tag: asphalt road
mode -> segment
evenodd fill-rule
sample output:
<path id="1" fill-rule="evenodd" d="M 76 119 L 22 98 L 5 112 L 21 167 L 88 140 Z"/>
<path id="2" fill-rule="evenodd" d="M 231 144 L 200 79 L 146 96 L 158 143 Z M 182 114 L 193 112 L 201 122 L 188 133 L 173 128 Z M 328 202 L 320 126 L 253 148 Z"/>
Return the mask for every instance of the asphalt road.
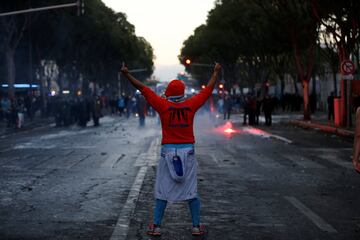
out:
<path id="1" fill-rule="evenodd" d="M 271 127 L 258 126 L 254 127 L 242 126 L 237 118 L 233 118 L 233 133 L 223 133 L 228 126 L 223 120 L 210 119 L 206 116 L 198 116 L 196 124 L 196 154 L 199 165 L 199 192 L 202 203 L 201 221 L 207 226 L 207 239 L 360 239 L 360 175 L 353 170 L 351 163 L 352 140 L 312 130 L 306 130 L 285 124 L 277 123 Z M 160 144 L 160 127 L 155 119 L 147 119 L 146 128 L 139 128 L 137 119 L 124 120 L 117 117 L 103 117 L 100 127 L 80 127 L 60 128 L 48 126 L 0 138 L 0 239 L 150 239 L 145 234 L 146 226 L 151 220 L 153 208 L 153 189 Z M 186 203 L 168 204 L 162 228 L 163 234 L 162 239 L 191 239 L 191 218 Z"/>

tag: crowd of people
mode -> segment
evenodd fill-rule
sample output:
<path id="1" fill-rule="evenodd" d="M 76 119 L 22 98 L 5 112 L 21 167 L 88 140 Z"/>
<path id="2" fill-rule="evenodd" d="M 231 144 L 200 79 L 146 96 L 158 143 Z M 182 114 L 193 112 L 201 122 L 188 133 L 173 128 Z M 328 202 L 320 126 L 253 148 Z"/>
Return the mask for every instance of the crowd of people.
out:
<path id="1" fill-rule="evenodd" d="M 35 113 L 40 107 L 40 103 L 39 98 L 31 95 L 24 96 L 18 96 L 13 99 L 11 99 L 5 96 L 0 97 L 0 121 L 5 122 L 7 127 L 16 128 L 22 128 L 24 123 L 25 118 L 31 120 L 33 119 Z"/>
<path id="2" fill-rule="evenodd" d="M 134 95 L 128 96 L 124 94 L 120 96 L 114 96 L 110 97 L 93 95 L 92 97 L 88 97 L 80 96 L 75 98 L 71 97 L 57 96 L 53 97 L 48 107 L 50 114 L 55 117 L 56 126 L 68 126 L 74 124 L 84 127 L 88 125 L 92 121 L 94 126 L 99 126 L 101 117 L 106 114 L 127 118 L 134 116 L 139 118 L 139 126 L 145 126 L 145 116 L 155 116 L 154 110 L 147 105 L 143 96 L 139 93 L 135 93 Z"/>
<path id="3" fill-rule="evenodd" d="M 102 104 L 100 96 L 95 95 L 87 97 L 81 96 L 76 97 L 62 96 L 58 95 L 51 98 L 48 102 L 47 109 L 46 111 L 48 116 L 53 116 L 57 127 L 62 126 L 68 126 L 74 124 L 76 124 L 82 127 L 86 127 L 88 122 L 92 119 L 93 123 L 93 126 L 99 126 L 99 120 L 102 116 L 101 112 L 102 108 Z"/>
<path id="4" fill-rule="evenodd" d="M 99 126 L 101 117 L 105 114 L 115 115 L 126 118 L 133 116 L 139 117 L 139 126 L 145 126 L 145 120 L 146 116 L 156 116 L 155 112 L 146 102 L 144 98 L 138 91 L 131 95 L 109 96 L 77 96 L 63 95 L 49 96 L 43 109 L 39 96 L 29 95 L 24 95 L 18 96 L 14 99 L 10 99 L 4 96 L 0 97 L 0 122 L 6 122 L 6 127 L 20 128 L 24 125 L 24 121 L 32 121 L 35 115 L 39 115 L 41 110 L 45 112 L 40 115 L 49 117 L 54 117 L 56 126 L 67 126 L 75 124 L 84 127 L 88 125 L 92 121 L 93 126 Z M 218 95 L 213 95 L 216 112 L 223 116 L 223 120 L 230 119 L 232 113 L 243 113 L 242 120 L 244 125 L 259 125 L 259 116 L 263 115 L 265 119 L 265 125 L 271 126 L 272 122 L 272 116 L 275 111 L 290 112 L 294 112 L 301 111 L 302 105 L 302 97 L 297 94 L 285 94 L 280 98 L 267 94 L 260 95 L 260 93 L 254 94 L 249 93 L 233 95 L 228 94 Z M 328 97 L 329 115 L 329 120 L 333 118 L 333 103 L 334 93 Z M 203 108 L 207 111 L 210 110 L 207 103 Z"/>
<path id="5" fill-rule="evenodd" d="M 259 96 L 259 94 L 255 95 L 249 93 L 244 95 L 233 95 L 233 96 L 226 94 L 223 96 L 218 97 L 216 104 L 217 104 L 217 111 L 223 115 L 223 120 L 230 119 L 231 113 L 243 113 L 243 124 L 255 125 L 259 124 L 259 118 L 262 112 L 265 118 L 265 124 L 269 126 L 272 124 L 272 114 L 275 108 L 279 108 L 279 102 L 277 98 L 267 94 L 262 97 Z"/>
<path id="6" fill-rule="evenodd" d="M 112 97 L 94 95 L 92 96 L 81 96 L 57 95 L 48 97 L 46 106 L 42 109 L 40 98 L 33 95 L 18 96 L 14 99 L 10 99 L 4 96 L 0 98 L 0 121 L 6 122 L 6 127 L 21 128 L 25 121 L 32 121 L 35 115 L 40 115 L 40 110 L 44 111 L 43 116 L 50 117 L 54 117 L 56 126 L 67 126 L 76 124 L 85 128 L 91 120 L 94 126 L 99 126 L 101 117 L 106 113 L 127 118 L 134 116 L 139 117 L 139 126 L 144 126 L 146 116 L 156 116 L 155 112 L 146 102 L 143 96 L 138 91 L 135 94 L 130 96 L 123 94 L 119 96 L 110 96 Z M 243 119 L 244 124 L 254 125 L 259 124 L 259 116 L 263 111 L 266 121 L 266 125 L 271 125 L 271 116 L 273 111 L 280 107 L 284 110 L 295 111 L 299 110 L 299 101 L 294 101 L 295 97 L 289 95 L 285 95 L 282 102 L 275 97 L 267 95 L 260 99 L 259 97 L 251 94 L 235 95 L 213 96 L 216 100 L 217 112 L 224 115 L 224 119 L 230 119 L 231 114 L 241 112 L 244 114 Z"/>
<path id="7" fill-rule="evenodd" d="M 0 122 L 8 128 L 22 128 L 25 122 L 31 122 L 35 116 L 40 116 L 46 118 L 53 118 L 54 122 L 57 127 L 64 126 L 68 126 L 76 124 L 82 127 L 92 124 L 94 126 L 99 126 L 101 117 L 105 114 L 110 114 L 128 118 L 133 115 L 139 117 L 139 122 L 140 126 L 145 126 L 145 115 L 155 116 L 154 111 L 148 107 L 142 95 L 138 93 L 132 96 L 109 97 L 96 95 L 90 96 L 79 96 L 61 95 L 49 96 L 47 97 L 45 106 L 43 106 L 40 96 L 28 95 L 19 95 L 12 99 L 5 96 L 0 96 Z"/>

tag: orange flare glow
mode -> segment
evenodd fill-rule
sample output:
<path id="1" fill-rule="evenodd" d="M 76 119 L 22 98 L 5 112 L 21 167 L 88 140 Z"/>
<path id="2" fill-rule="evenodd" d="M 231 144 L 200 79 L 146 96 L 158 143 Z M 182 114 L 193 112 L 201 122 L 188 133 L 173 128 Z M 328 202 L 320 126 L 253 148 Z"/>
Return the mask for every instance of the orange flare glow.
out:
<path id="1" fill-rule="evenodd" d="M 233 136 L 231 135 L 235 133 L 240 133 L 240 131 L 235 129 L 234 130 L 231 122 L 226 122 L 225 124 L 214 129 L 217 132 L 223 134 L 228 137 L 229 137 Z"/>
<path id="2" fill-rule="evenodd" d="M 226 133 L 233 133 L 236 131 L 232 130 L 234 129 L 228 128 L 223 131 Z"/>

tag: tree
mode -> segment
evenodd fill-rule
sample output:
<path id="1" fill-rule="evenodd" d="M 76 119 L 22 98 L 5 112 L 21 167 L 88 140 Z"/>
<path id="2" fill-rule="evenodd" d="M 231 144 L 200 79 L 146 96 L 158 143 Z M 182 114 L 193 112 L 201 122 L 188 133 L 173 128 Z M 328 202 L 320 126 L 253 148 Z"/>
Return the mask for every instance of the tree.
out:
<path id="1" fill-rule="evenodd" d="M 356 0 L 338 1 L 333 0 L 329 1 L 321 0 L 311 0 L 312 6 L 313 14 L 325 29 L 325 39 L 331 42 L 334 49 L 338 54 L 339 63 L 350 59 L 351 54 L 357 57 L 360 53 L 355 51 L 360 38 L 360 18 L 359 14 L 360 8 L 360 2 Z M 351 117 L 348 117 L 351 113 L 348 101 L 345 101 L 346 92 L 351 91 L 346 86 L 344 81 L 341 81 L 341 93 L 342 125 L 350 124 Z"/>
<path id="2" fill-rule="evenodd" d="M 318 36 L 319 24 L 315 17 L 312 14 L 312 6 L 308 0 L 302 0 L 298 1 L 294 0 L 275 0 L 273 1 L 269 1 L 265 3 L 258 3 L 268 15 L 270 21 L 276 22 L 282 30 L 287 33 L 290 42 L 293 49 L 295 64 L 297 70 L 297 74 L 299 77 L 302 84 L 303 90 L 304 120 L 310 120 L 311 114 L 309 104 L 309 82 L 312 76 L 312 73 L 315 61 L 315 54 Z"/>
<path id="3" fill-rule="evenodd" d="M 10 17 L 1 19 L 6 26 L 12 24 L 12 31 L 18 34 L 15 42 L 10 31 L 5 32 L 5 28 L 0 30 L 6 38 L 2 39 L 1 46 L 4 51 L 9 44 L 5 40 L 9 39 L 13 42 L 11 46 L 21 43 L 25 48 L 29 47 L 34 50 L 32 61 L 35 68 L 41 69 L 41 64 L 44 60 L 53 62 L 59 67 L 59 86 L 66 80 L 73 86 L 80 84 L 80 75 L 83 80 L 82 86 L 84 94 L 88 88 L 88 83 L 93 82 L 101 86 L 110 84 L 114 87 L 118 87 L 118 73 L 123 61 L 135 68 L 145 68 L 149 70 L 142 73 L 141 79 L 149 78 L 153 71 L 153 50 L 150 44 L 144 39 L 135 35 L 135 28 L 127 19 L 125 13 L 116 13 L 105 5 L 101 0 L 87 0 L 85 6 L 85 14 L 78 17 L 76 9 L 60 9 L 32 13 L 31 30 L 32 41 L 20 38 L 26 31 L 26 25 L 21 25 L 22 19 L 26 19 L 26 15 L 17 15 L 13 17 L 17 21 L 12 21 Z M 34 2 L 32 7 L 39 7 L 62 4 L 64 0 L 39 0 Z M 2 11 L 19 10 L 19 6 L 23 9 L 28 8 L 24 5 L 1 3 L 1 7 L 8 7 Z M 43 89 L 43 97 L 50 89 Z M 20 54 L 18 58 L 24 58 Z"/>
<path id="4" fill-rule="evenodd" d="M 273 65 L 272 61 L 277 59 L 271 56 L 278 56 L 289 50 L 289 44 L 285 39 L 283 32 L 273 22 L 269 21 L 267 16 L 257 4 L 247 0 L 237 1 L 226 0 L 222 1 L 217 1 L 215 7 L 209 13 L 206 25 L 202 25 L 195 30 L 194 35 L 190 36 L 185 42 L 181 52 L 181 56 L 191 56 L 197 61 L 200 59 L 210 61 L 217 58 L 225 67 L 225 78 L 230 84 L 235 83 L 254 86 L 256 81 L 263 82 L 273 73 Z"/>
<path id="5" fill-rule="evenodd" d="M 15 94 L 14 89 L 15 78 L 16 68 L 14 60 L 16 50 L 23 35 L 27 25 L 28 21 L 28 15 L 11 15 L 13 16 L 0 17 L 0 34 L 2 37 L 0 40 L 0 51 L 4 54 L 5 58 L 5 62 L 6 80 L 9 89 L 8 94 L 9 98 L 13 99 Z M 26 7 L 25 1 L 15 0 L 11 1 L 2 2 L 0 6 L 0 11 L 3 12 L 11 11 L 16 9 L 16 7 Z"/>

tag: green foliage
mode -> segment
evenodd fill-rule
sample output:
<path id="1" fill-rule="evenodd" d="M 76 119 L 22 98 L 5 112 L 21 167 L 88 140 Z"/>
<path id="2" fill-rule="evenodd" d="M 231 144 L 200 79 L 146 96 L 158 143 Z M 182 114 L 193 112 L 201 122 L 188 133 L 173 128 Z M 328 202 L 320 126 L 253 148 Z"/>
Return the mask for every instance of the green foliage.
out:
<path id="1" fill-rule="evenodd" d="M 276 56 L 290 51 L 290 44 L 289 39 L 285 33 L 280 29 L 274 21 L 269 21 L 268 13 L 263 11 L 262 7 L 252 1 L 247 0 L 235 1 L 225 0 L 223 1 L 218 1 L 216 6 L 209 13 L 206 25 L 203 25 L 196 29 L 193 35 L 186 40 L 181 51 L 181 56 L 191 56 L 195 62 L 201 62 L 205 61 L 210 62 L 216 60 L 220 62 L 226 69 L 227 75 L 225 74 L 227 80 L 233 83 L 241 79 L 242 83 L 250 83 L 265 78 L 270 75 L 271 67 L 271 60 L 270 56 Z M 193 68 L 192 72 L 204 71 Z"/>
<path id="2" fill-rule="evenodd" d="M 233 73 L 233 75 L 227 76 L 227 80 L 234 83 L 237 82 L 243 85 L 252 85 L 256 82 L 261 82 L 267 80 L 268 76 L 281 75 L 280 71 L 284 71 L 295 68 L 290 66 L 295 61 L 287 61 L 294 50 L 294 42 L 299 49 L 305 53 L 309 47 L 310 41 L 315 42 L 317 38 L 318 23 L 313 18 L 309 1 L 305 0 L 274 0 L 270 1 L 252 0 L 223 0 L 217 2 L 214 9 L 209 12 L 206 24 L 201 26 L 184 42 L 184 46 L 181 50 L 181 56 L 191 56 L 195 62 L 201 61 L 205 59 L 215 59 L 221 62 L 227 68 L 227 72 Z"/>
<path id="3" fill-rule="evenodd" d="M 75 71 L 77 75 L 82 74 L 85 79 L 98 83 L 102 85 L 108 83 L 117 86 L 117 75 L 121 67 L 122 62 L 124 62 L 133 68 L 145 68 L 149 69 L 139 77 L 144 79 L 149 77 L 153 71 L 153 50 L 150 44 L 143 38 L 136 36 L 134 26 L 128 22 L 125 14 L 120 12 L 116 13 L 111 9 L 105 6 L 101 0 L 85 0 L 85 14 L 78 16 L 76 7 L 44 11 L 30 14 L 16 15 L 13 18 L 19 21 L 23 18 L 28 18 L 28 25 L 26 29 L 25 35 L 31 33 L 34 68 L 39 65 L 41 60 L 46 59 L 51 60 L 55 60 L 62 73 L 70 74 Z M 35 1 L 31 1 L 32 5 L 28 6 L 30 1 L 25 4 L 20 5 L 23 1 L 6 1 L 0 4 L 0 8 L 2 12 L 22 9 L 48 6 L 69 3 L 68 0 L 39 0 Z M 22 38 L 23 45 L 29 46 L 29 38 Z M 7 46 L 2 40 L 0 47 Z M 4 21 L 9 22 L 10 17 Z"/>

